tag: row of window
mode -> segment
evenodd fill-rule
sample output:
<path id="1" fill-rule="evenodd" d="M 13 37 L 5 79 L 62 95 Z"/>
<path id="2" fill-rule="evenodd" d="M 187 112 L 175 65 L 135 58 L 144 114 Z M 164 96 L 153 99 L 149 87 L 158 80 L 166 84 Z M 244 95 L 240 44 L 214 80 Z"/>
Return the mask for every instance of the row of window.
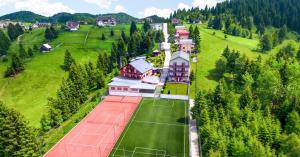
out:
<path id="1" fill-rule="evenodd" d="M 172 73 L 171 71 L 170 76 L 179 76 L 183 77 L 183 76 L 187 77 L 188 75 L 189 74 L 176 73 Z"/>
<path id="2" fill-rule="evenodd" d="M 123 87 L 111 87 L 111 90 L 123 91 L 127 91 L 130 90 L 126 87 L 121 88 Z M 131 89 L 131 91 L 138 91 L 138 89 Z"/>

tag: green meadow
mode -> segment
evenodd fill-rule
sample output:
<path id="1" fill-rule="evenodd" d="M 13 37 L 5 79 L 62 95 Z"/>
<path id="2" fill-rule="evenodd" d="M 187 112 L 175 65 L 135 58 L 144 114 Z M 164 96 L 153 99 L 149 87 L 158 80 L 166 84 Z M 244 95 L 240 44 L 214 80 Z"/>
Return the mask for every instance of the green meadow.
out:
<path id="1" fill-rule="evenodd" d="M 228 39 L 225 39 L 225 34 L 221 31 L 212 29 L 208 29 L 206 25 L 202 24 L 203 25 L 199 25 L 200 29 L 201 43 L 201 52 L 197 54 L 198 62 L 191 64 L 193 72 L 195 73 L 195 81 L 192 82 L 190 90 L 191 97 L 195 97 L 195 94 L 200 90 L 212 90 L 217 85 L 218 81 L 217 77 L 215 75 L 215 65 L 216 61 L 220 58 L 222 54 L 227 45 L 231 50 L 235 50 L 239 51 L 242 55 L 245 54 L 248 58 L 254 59 L 260 56 L 264 59 L 278 51 L 282 47 L 292 40 L 288 40 L 274 48 L 271 52 L 263 53 L 257 51 L 259 42 L 257 35 L 254 35 L 254 39 L 250 39 L 228 35 Z"/>
<path id="2" fill-rule="evenodd" d="M 14 108 L 25 116 L 26 120 L 28 120 L 32 126 L 37 127 L 41 126 L 39 122 L 42 115 L 47 109 L 48 98 L 55 96 L 56 92 L 59 87 L 62 80 L 68 74 L 60 67 L 63 63 L 65 51 L 68 49 L 77 62 L 83 64 L 90 61 L 95 62 L 99 53 L 110 53 L 111 44 L 119 38 L 122 30 L 126 31 L 127 34 L 129 30 L 129 25 L 119 25 L 113 28 L 116 36 L 111 37 L 110 32 L 112 28 L 99 28 L 95 26 L 83 25 L 77 32 L 61 32 L 57 38 L 49 44 L 55 49 L 49 53 L 42 53 L 36 52 L 34 57 L 26 61 L 25 71 L 12 78 L 4 78 L 3 75 L 6 68 L 9 63 L 0 63 L 0 100 L 9 106 Z M 40 46 L 44 41 L 44 30 L 42 29 L 32 30 L 32 33 L 26 33 L 21 36 L 19 40 L 13 42 L 8 53 L 18 52 L 18 43 L 22 43 L 26 49 L 35 45 Z M 99 40 L 103 32 L 106 36 L 106 40 Z"/>

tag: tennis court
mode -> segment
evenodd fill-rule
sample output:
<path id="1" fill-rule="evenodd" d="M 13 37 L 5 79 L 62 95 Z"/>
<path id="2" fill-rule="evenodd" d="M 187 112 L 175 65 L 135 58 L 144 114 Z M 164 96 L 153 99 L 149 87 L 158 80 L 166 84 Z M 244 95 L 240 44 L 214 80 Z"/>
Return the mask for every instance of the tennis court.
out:
<path id="1" fill-rule="evenodd" d="M 141 102 L 131 120 L 128 124 L 122 135 L 119 139 L 113 150 L 110 155 L 110 157 L 188 157 L 189 155 L 188 123 L 188 101 L 173 100 L 163 99 L 158 99 L 144 98 Z"/>
<path id="2" fill-rule="evenodd" d="M 45 157 L 107 157 L 110 153 L 126 126 L 130 120 L 138 105 L 141 100 L 141 97 L 132 97 L 112 96 L 108 96 L 90 113 L 75 127 L 57 144 L 47 153 L 46 153 Z"/>

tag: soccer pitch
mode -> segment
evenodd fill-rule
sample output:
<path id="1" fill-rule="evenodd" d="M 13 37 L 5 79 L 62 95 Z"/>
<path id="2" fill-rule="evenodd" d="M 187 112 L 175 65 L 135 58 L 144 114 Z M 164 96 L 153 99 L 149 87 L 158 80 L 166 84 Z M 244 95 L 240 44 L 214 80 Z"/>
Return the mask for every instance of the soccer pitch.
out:
<path id="1" fill-rule="evenodd" d="M 144 98 L 141 102 L 131 120 L 128 124 L 126 128 L 116 144 L 109 157 L 188 157 L 189 155 L 188 121 L 188 101 L 161 99 L 156 99 Z"/>

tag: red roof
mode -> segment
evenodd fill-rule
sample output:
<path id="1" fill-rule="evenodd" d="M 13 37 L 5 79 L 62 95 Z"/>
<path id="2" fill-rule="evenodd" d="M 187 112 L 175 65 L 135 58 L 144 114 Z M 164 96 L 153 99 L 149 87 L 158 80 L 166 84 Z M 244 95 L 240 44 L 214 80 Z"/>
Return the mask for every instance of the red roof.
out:
<path id="1" fill-rule="evenodd" d="M 180 35 L 189 35 L 189 32 L 185 30 L 177 30 L 176 33 Z"/>

